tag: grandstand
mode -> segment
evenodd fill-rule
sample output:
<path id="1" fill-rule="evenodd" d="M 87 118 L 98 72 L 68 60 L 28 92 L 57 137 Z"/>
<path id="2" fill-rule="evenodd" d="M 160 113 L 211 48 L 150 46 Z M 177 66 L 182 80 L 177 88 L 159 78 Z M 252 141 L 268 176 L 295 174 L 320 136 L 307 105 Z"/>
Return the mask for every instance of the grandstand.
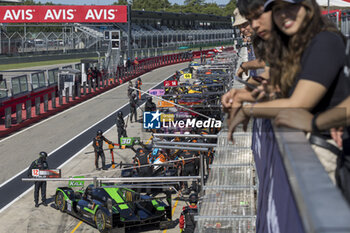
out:
<path id="1" fill-rule="evenodd" d="M 225 17 L 212 15 L 189 13 L 156 12 L 133 10 L 131 13 L 131 42 L 133 49 L 149 49 L 160 48 L 163 50 L 173 50 L 179 47 L 190 47 L 212 45 L 214 46 L 232 42 L 232 38 L 233 30 L 231 24 L 230 17 Z M 11 24 L 1 25 L 1 32 L 0 53 L 10 55 L 28 53 L 47 53 L 54 51 L 63 51 L 67 53 L 74 50 L 87 51 L 91 50 L 100 51 L 106 51 L 109 45 L 104 40 L 104 31 L 113 30 L 122 30 L 122 40 L 121 47 L 122 51 L 126 51 L 127 47 L 127 23 L 99 24 L 89 24 L 75 23 L 73 24 L 53 24 L 49 25 L 35 24 Z M 138 54 L 136 51 L 135 56 L 147 57 L 149 54 L 154 55 L 154 53 L 146 52 Z M 39 46 L 33 42 L 39 40 L 43 42 Z M 46 29 L 38 32 L 38 27 Z"/>

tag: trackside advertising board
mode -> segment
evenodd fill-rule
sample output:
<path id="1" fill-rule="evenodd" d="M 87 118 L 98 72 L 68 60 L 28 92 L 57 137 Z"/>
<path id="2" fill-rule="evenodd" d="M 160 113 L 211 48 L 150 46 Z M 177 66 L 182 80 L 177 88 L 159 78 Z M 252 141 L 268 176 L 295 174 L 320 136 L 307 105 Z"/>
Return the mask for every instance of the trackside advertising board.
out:
<path id="1" fill-rule="evenodd" d="M 127 6 L 79 6 L 75 5 L 67 6 L 69 5 L 57 6 L 34 6 L 28 5 L 26 6 L 0 6 L 0 23 L 69 23 L 73 22 L 88 23 L 127 23 Z"/>

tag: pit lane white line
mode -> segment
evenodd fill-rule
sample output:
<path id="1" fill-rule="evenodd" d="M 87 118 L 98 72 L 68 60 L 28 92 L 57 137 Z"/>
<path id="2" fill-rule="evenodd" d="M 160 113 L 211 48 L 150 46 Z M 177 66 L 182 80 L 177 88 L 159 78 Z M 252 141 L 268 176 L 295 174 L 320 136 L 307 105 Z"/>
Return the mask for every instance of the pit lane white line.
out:
<path id="1" fill-rule="evenodd" d="M 59 116 L 67 111 L 72 110 L 78 107 L 83 104 L 85 104 L 95 99 L 95 97 L 93 97 L 93 98 L 78 104 L 59 113 L 42 121 L 38 122 L 38 123 L 31 126 L 12 135 L 1 140 L 0 139 L 0 143 L 15 136 L 28 130 L 45 122 Z M 49 153 L 49 155 L 55 152 L 77 137 L 108 117 L 113 114 L 110 114 L 110 115 L 96 123 L 71 139 L 61 146 Z M 19 175 L 28 169 L 30 167 L 28 167 L 19 172 L 15 175 L 0 185 L 0 189 L 2 187 Z M 99 98 L 104 95 L 114 90 L 115 91 L 116 89 L 128 84 L 128 82 L 125 83 L 119 86 L 101 94 L 97 96 L 96 97 Z M 173 76 L 171 75 L 148 90 L 152 89 L 153 88 L 165 80 Z M 116 111 L 128 104 L 128 103 L 116 110 Z M 148 74 L 149 73 L 147 73 L 140 76 L 141 77 Z"/>
<path id="2" fill-rule="evenodd" d="M 58 150 L 79 136 L 102 121 L 114 114 L 115 114 L 115 112 L 121 109 L 125 106 L 129 104 L 130 103 L 127 103 L 122 106 L 115 111 L 88 128 L 77 135 L 73 138 L 68 141 L 50 153 L 51 154 Z M 34 185 L 27 190 L 8 204 L 1 209 L 0 208 L 0 213 L 1 213 L 15 202 L 25 195 L 31 190 L 33 189 Z M 90 146 L 90 143 L 89 143 L 82 149 L 77 153 L 74 155 L 69 159 L 62 164 L 57 168 L 59 169 L 65 165 L 89 146 Z M 20 174 L 25 171 L 28 170 L 29 167 L 28 167 L 2 184 L 1 184 L 0 188 L 4 185 L 12 180 Z M 165 80 L 173 76 L 171 75 L 152 87 L 147 90 L 149 90 L 153 89 L 155 87 Z M 111 130 L 114 126 L 113 126 L 106 131 L 105 130 L 106 133 Z M 93 99 L 95 98 L 93 98 L 89 100 L 88 101 L 89 101 Z M 127 116 L 123 118 L 125 119 Z M 88 102 L 87 101 L 85 102 L 84 103 Z"/>

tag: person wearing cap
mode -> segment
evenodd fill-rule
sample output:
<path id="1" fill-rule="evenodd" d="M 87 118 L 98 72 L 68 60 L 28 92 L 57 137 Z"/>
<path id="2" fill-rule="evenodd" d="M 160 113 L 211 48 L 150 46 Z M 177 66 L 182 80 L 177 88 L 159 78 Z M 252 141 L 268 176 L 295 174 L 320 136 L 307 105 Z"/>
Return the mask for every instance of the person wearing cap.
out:
<path id="1" fill-rule="evenodd" d="M 348 80 L 343 71 L 345 60 L 345 39 L 329 19 L 321 16 L 320 9 L 315 0 L 281 0 L 277 1 L 269 0 L 264 7 L 265 11 L 272 10 L 273 25 L 276 29 L 272 31 L 272 35 L 267 44 L 267 60 L 270 65 L 270 86 L 279 88 L 282 98 L 243 106 L 235 115 L 231 115 L 228 132 L 229 140 L 232 140 L 232 134 L 238 124 L 245 122 L 251 117 L 275 118 L 280 111 L 286 108 L 305 108 L 317 117 L 317 113 L 336 106 L 347 97 L 350 89 Z M 309 135 L 309 140 L 323 166 L 333 182 L 337 155 L 325 148 L 337 145 L 329 135 L 329 132 L 316 132 Z"/>
<path id="2" fill-rule="evenodd" d="M 250 24 L 254 34 L 252 42 L 257 59 L 245 62 L 242 62 L 236 74 L 239 77 L 241 77 L 243 73 L 247 73 L 248 70 L 255 70 L 260 68 L 264 68 L 264 72 L 260 74 L 261 78 L 257 80 L 257 76 L 251 76 L 247 81 L 255 85 L 259 85 L 263 80 L 269 78 L 269 67 L 266 63 L 266 50 L 265 45 L 264 45 L 271 35 L 272 25 L 271 11 L 264 12 L 264 6 L 265 0 L 241 0 L 237 2 L 237 8 L 241 14 L 241 16 L 246 18 Z M 256 102 L 255 97 L 251 95 L 251 91 L 249 88 L 233 89 L 223 95 L 221 101 L 225 110 L 230 111 L 232 107 L 239 109 L 244 101 L 247 102 Z M 250 73 L 254 75 L 254 71 Z"/>
<path id="3" fill-rule="evenodd" d="M 198 197 L 197 193 L 191 193 L 189 196 L 189 201 L 190 205 L 183 207 L 183 211 L 181 213 L 179 221 L 180 232 L 183 233 L 192 233 L 195 231 L 196 223 L 194 218 L 197 214 L 198 216 L 198 209 L 197 205 L 198 201 Z"/>
<path id="4" fill-rule="evenodd" d="M 41 190 L 42 205 L 47 206 L 46 199 L 46 188 L 47 184 L 46 181 L 37 181 L 33 183 L 35 184 L 34 188 L 34 196 L 35 206 L 36 208 L 39 207 L 39 190 Z M 39 153 L 39 158 L 32 162 L 28 170 L 28 177 L 33 177 L 32 173 L 33 171 L 33 169 L 46 170 L 48 169 L 48 164 L 46 160 L 47 156 L 47 153 L 43 151 Z"/>
<path id="5" fill-rule="evenodd" d="M 114 143 L 110 141 L 103 136 L 103 134 L 102 130 L 98 130 L 96 135 L 97 136 L 93 138 L 93 142 L 92 145 L 94 149 L 95 155 L 95 164 L 96 170 L 99 170 L 99 166 L 98 163 L 99 157 L 101 157 L 102 163 L 102 168 L 103 170 L 107 170 L 107 168 L 105 165 L 105 157 L 103 147 L 103 141 L 104 141 L 109 144 L 110 144 Z"/>

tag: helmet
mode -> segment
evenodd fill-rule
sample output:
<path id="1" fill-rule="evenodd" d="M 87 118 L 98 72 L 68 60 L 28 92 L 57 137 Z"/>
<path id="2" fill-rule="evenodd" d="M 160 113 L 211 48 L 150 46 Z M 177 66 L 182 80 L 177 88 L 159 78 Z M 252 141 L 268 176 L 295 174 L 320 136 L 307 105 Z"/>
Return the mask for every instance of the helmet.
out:
<path id="1" fill-rule="evenodd" d="M 144 153 L 144 150 L 142 148 L 138 148 L 136 152 L 136 153 L 140 153 L 138 154 L 143 153 Z"/>
<path id="2" fill-rule="evenodd" d="M 123 112 L 121 111 L 120 110 L 117 114 L 118 117 L 123 117 Z"/>
<path id="3" fill-rule="evenodd" d="M 159 149 L 157 148 L 155 148 L 152 153 L 153 156 L 157 155 L 159 151 Z"/>
<path id="4" fill-rule="evenodd" d="M 198 195 L 195 193 L 193 193 L 189 195 L 189 201 L 192 205 L 192 203 L 197 204 L 198 200 Z"/>
<path id="5" fill-rule="evenodd" d="M 150 97 L 147 97 L 147 101 L 151 102 L 152 101 L 152 97 L 148 96 Z"/>
<path id="6" fill-rule="evenodd" d="M 139 81 L 141 81 L 141 78 L 136 79 Z"/>
<path id="7" fill-rule="evenodd" d="M 98 130 L 97 132 L 97 136 L 102 136 L 103 133 L 102 130 Z"/>
<path id="8" fill-rule="evenodd" d="M 40 158 L 42 158 L 46 159 L 47 157 L 47 153 L 43 151 L 39 153 Z"/>

